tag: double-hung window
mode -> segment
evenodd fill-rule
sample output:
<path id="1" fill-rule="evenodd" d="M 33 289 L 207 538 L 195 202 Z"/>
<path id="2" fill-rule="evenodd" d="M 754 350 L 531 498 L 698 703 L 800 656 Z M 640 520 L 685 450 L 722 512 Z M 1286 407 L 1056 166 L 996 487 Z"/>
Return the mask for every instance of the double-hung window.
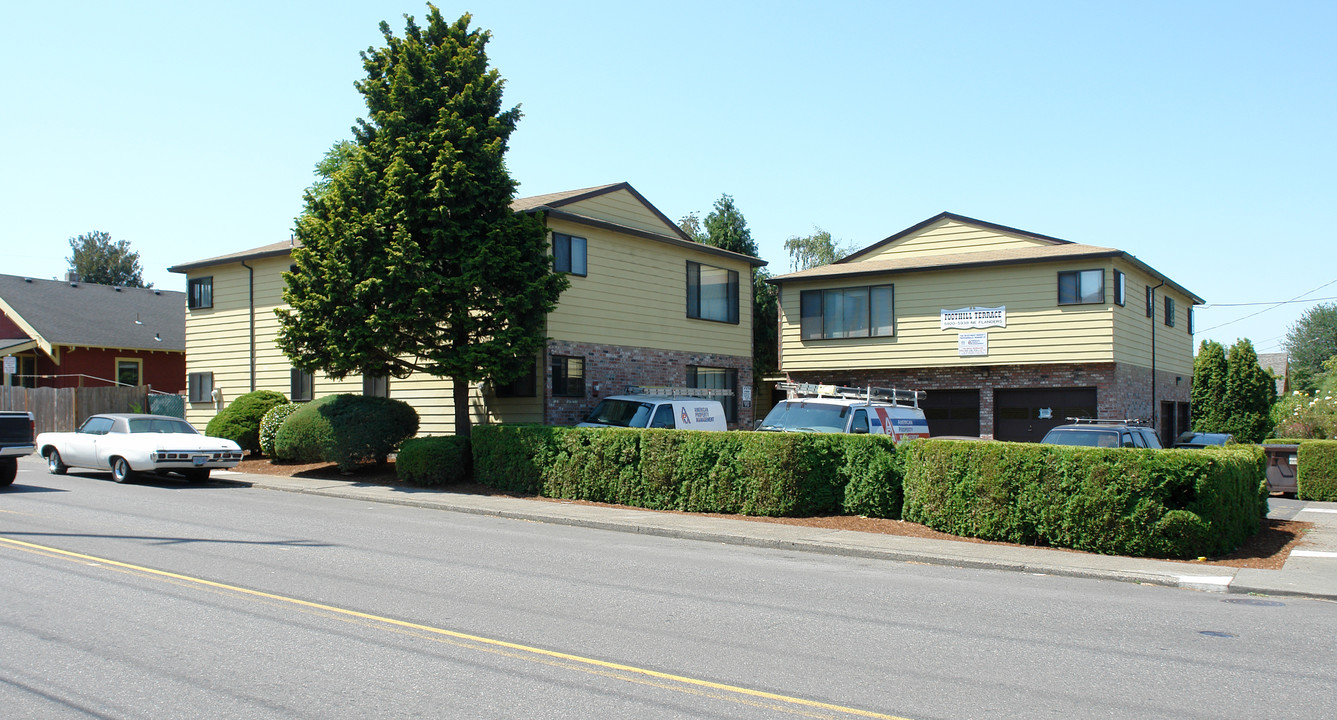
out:
<path id="1" fill-rule="evenodd" d="M 1146 286 L 1146 309 L 1145 313 L 1147 318 L 1154 318 L 1154 313 L 1155 302 L 1154 297 L 1154 288 L 1151 286 Z"/>
<path id="2" fill-rule="evenodd" d="M 363 375 L 363 395 L 375 397 L 389 397 L 388 376 L 380 375 Z"/>
<path id="3" fill-rule="evenodd" d="M 495 396 L 499 398 L 532 398 L 536 396 L 536 368 L 532 365 L 523 374 L 507 383 L 494 385 Z"/>
<path id="4" fill-rule="evenodd" d="M 1124 306 L 1126 302 L 1126 275 L 1122 271 L 1114 270 L 1114 303 L 1120 306 Z"/>
<path id="5" fill-rule="evenodd" d="M 552 395 L 556 397 L 585 397 L 585 384 L 584 361 L 582 357 L 565 356 L 553 355 L 551 363 L 552 389 Z"/>
<path id="6" fill-rule="evenodd" d="M 802 339 L 827 339 L 894 336 L 894 285 L 881 285 L 819 290 L 807 290 L 800 293 L 800 327 Z"/>
<path id="7" fill-rule="evenodd" d="M 1068 271 L 1058 273 L 1058 301 L 1059 305 L 1070 304 L 1101 304 L 1105 303 L 1104 282 L 1104 270 L 1099 268 L 1094 270 Z"/>
<path id="8" fill-rule="evenodd" d="M 687 317 L 735 324 L 739 322 L 739 273 L 734 270 L 729 270 L 687 260 Z"/>
<path id="9" fill-rule="evenodd" d="M 1175 306 L 1174 299 L 1167 296 L 1164 300 L 1164 323 L 1166 326 L 1173 327 L 1175 326 Z"/>
<path id="10" fill-rule="evenodd" d="M 187 288 L 188 309 L 196 309 L 211 308 L 213 304 L 212 299 L 212 276 L 207 277 L 188 279 Z"/>
<path id="11" fill-rule="evenodd" d="M 581 276 L 587 276 L 587 239 L 554 232 L 553 248 L 554 252 L 554 271 Z"/>

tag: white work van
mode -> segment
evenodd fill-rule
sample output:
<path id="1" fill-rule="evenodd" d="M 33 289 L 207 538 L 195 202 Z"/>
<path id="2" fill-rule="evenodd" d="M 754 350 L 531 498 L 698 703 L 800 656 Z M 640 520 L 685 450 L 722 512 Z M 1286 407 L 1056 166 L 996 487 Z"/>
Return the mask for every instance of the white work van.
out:
<path id="1" fill-rule="evenodd" d="M 929 437 L 927 419 L 917 403 L 924 397 L 924 392 L 889 388 L 867 387 L 863 388 L 803 383 L 777 383 L 777 389 L 788 391 L 788 398 L 779 402 L 756 427 L 757 431 L 883 434 L 897 441 Z"/>
<path id="2" fill-rule="evenodd" d="M 729 391 L 712 391 L 688 388 L 635 388 L 640 391 L 635 394 L 611 396 L 601 401 L 577 427 L 613 427 L 724 431 L 727 427 L 724 408 L 720 401 L 686 394 L 698 392 L 716 394 Z"/>

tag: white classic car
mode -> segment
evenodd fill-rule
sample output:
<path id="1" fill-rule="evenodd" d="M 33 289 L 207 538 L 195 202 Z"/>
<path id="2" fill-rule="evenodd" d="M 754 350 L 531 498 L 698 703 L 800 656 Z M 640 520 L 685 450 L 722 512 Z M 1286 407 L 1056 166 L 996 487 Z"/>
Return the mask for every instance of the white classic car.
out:
<path id="1" fill-rule="evenodd" d="M 242 460 L 243 451 L 231 440 L 200 435 L 187 421 L 167 416 L 120 413 L 92 415 L 76 432 L 50 432 L 39 434 L 35 443 L 38 453 L 46 458 L 50 474 L 64 474 L 68 468 L 86 468 L 111 471 L 115 482 L 124 482 L 140 472 L 177 473 L 192 481 L 205 481 L 212 469 L 233 468 Z"/>

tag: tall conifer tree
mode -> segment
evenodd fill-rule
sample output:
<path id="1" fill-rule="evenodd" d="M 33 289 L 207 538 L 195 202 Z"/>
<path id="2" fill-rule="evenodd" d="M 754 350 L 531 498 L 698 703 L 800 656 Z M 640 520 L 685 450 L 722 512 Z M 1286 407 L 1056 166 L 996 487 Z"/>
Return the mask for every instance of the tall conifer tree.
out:
<path id="1" fill-rule="evenodd" d="M 1194 362 L 1191 397 L 1192 428 L 1197 432 L 1225 432 L 1226 411 L 1224 407 L 1226 386 L 1227 365 L 1225 348 L 1220 343 L 1205 339 L 1201 344 Z"/>
<path id="2" fill-rule="evenodd" d="M 416 372 L 452 378 L 456 433 L 470 433 L 469 384 L 489 378 L 508 381 L 529 368 L 544 345 L 545 320 L 568 281 L 552 271 L 544 227 L 538 219 L 511 211 L 516 186 L 503 164 L 509 138 L 521 115 L 518 107 L 502 110 L 503 79 L 488 64 L 485 48 L 490 32 L 469 28 L 470 15 L 448 24 L 431 4 L 425 29 L 407 15 L 404 37 L 396 37 L 384 21 L 380 26 L 386 46 L 361 52 L 366 78 L 355 85 L 365 99 L 369 114 L 353 128 L 356 143 L 320 193 L 305 195 L 306 208 L 296 225 L 295 272 L 285 273 L 287 310 L 279 310 L 279 345 L 295 367 L 340 378 L 353 374 L 403 377 Z"/>

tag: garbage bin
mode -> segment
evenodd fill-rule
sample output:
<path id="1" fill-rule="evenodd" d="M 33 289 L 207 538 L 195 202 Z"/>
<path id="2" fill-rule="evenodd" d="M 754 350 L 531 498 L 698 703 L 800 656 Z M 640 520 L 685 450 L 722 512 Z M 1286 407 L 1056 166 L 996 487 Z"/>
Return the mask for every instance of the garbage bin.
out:
<path id="1" fill-rule="evenodd" d="M 1297 478 L 1298 452 L 1299 444 L 1262 445 L 1267 458 L 1267 471 L 1266 476 L 1269 492 L 1295 495 L 1298 490 Z"/>

